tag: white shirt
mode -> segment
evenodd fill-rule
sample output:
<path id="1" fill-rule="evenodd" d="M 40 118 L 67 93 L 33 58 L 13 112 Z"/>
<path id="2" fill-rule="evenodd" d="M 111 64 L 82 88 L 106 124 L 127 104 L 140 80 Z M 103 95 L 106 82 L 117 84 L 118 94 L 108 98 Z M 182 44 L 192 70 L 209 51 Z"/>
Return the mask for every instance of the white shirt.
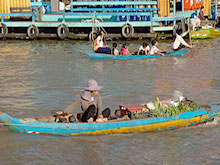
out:
<path id="1" fill-rule="evenodd" d="M 152 46 L 150 52 L 151 55 L 156 54 L 159 50 L 156 46 Z"/>
<path id="2" fill-rule="evenodd" d="M 139 51 L 144 50 L 142 51 L 146 51 L 146 54 L 149 50 L 150 52 L 150 49 L 149 45 L 145 48 L 143 48 L 142 44 L 139 49 Z"/>
<path id="3" fill-rule="evenodd" d="M 71 10 L 71 5 L 66 5 L 65 8 L 65 10 Z"/>
<path id="4" fill-rule="evenodd" d="M 114 55 L 119 55 L 119 52 L 117 48 L 114 48 L 113 56 Z"/>
<path id="5" fill-rule="evenodd" d="M 100 35 L 99 37 L 98 35 L 97 40 L 98 47 L 103 47 L 103 40 L 102 42 Z"/>
<path id="6" fill-rule="evenodd" d="M 184 40 L 182 37 L 183 35 L 183 37 L 188 33 L 184 32 L 186 33 L 182 33 L 184 34 L 181 36 L 177 34 L 176 38 L 173 44 L 173 49 L 179 49 L 177 48 L 181 45 L 179 44 L 182 44 L 187 47 L 189 47 L 189 46 Z"/>
<path id="7" fill-rule="evenodd" d="M 59 5 L 59 10 L 65 10 L 65 4 L 62 2 L 60 2 Z"/>
<path id="8" fill-rule="evenodd" d="M 190 19 L 190 21 L 193 27 L 193 30 L 195 30 L 195 28 L 199 26 L 201 22 L 200 20 L 196 15 L 195 17 Z"/>

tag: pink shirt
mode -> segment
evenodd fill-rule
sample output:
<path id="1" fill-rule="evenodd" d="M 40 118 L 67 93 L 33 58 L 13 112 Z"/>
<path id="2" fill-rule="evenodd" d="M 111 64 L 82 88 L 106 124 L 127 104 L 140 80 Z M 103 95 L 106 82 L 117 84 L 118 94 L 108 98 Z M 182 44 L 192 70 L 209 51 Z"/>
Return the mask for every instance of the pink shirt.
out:
<path id="1" fill-rule="evenodd" d="M 120 55 L 125 56 L 127 55 L 127 49 L 125 48 L 121 48 Z"/>

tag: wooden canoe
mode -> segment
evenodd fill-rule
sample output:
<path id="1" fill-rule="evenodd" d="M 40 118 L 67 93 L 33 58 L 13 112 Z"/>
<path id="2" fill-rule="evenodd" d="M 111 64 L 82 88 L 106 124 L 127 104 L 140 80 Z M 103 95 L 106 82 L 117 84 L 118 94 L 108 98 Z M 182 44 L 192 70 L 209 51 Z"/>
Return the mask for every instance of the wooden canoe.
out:
<path id="1" fill-rule="evenodd" d="M 162 57 L 162 56 L 158 54 L 150 55 L 134 55 L 122 56 L 118 56 L 106 54 L 98 53 L 91 51 L 86 51 L 86 54 L 90 57 L 94 59 L 112 59 L 119 60 L 134 59 L 138 59 L 155 58 Z M 169 49 L 171 50 L 166 50 L 166 53 L 164 53 L 164 56 L 181 56 L 186 52 L 188 51 L 188 48 L 184 48 L 184 49 L 177 50 Z"/>
<path id="2" fill-rule="evenodd" d="M 208 111 L 200 109 L 196 111 L 191 111 L 182 113 L 178 116 L 170 116 L 167 118 L 162 117 L 154 118 L 150 118 L 134 120 L 122 121 L 113 121 L 115 122 L 110 121 L 103 123 L 51 123 L 29 122 L 25 123 L 21 122 L 22 120 L 18 118 L 14 118 L 10 116 L 5 113 L 0 113 L 0 129 L 4 130 L 8 130 L 26 133 L 36 134 L 51 135 L 69 136 L 82 135 L 98 135 L 103 134 L 122 133 L 137 132 L 139 131 L 144 132 L 157 131 L 170 130 L 182 127 L 191 126 L 201 124 L 214 119 L 216 117 L 220 116 L 220 105 L 211 106 L 211 110 Z"/>

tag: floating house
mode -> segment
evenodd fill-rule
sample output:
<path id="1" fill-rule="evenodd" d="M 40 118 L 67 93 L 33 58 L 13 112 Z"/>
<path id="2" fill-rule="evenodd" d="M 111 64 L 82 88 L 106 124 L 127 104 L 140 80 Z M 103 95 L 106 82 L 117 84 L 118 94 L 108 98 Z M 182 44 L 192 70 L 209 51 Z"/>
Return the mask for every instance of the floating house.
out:
<path id="1" fill-rule="evenodd" d="M 97 32 L 101 29 L 105 31 L 109 37 L 121 37 L 125 38 L 136 37 L 154 37 L 159 32 L 167 32 L 173 34 L 177 29 L 181 29 L 184 31 L 187 24 L 187 20 L 194 13 L 198 15 L 200 6 L 203 5 L 205 8 L 204 12 L 207 17 L 215 19 L 213 15 L 217 16 L 217 7 L 214 13 L 211 11 L 211 0 L 0 0 L 0 17 L 1 21 L 0 28 L 0 38 L 6 38 L 18 34 L 25 34 L 30 40 L 39 37 L 39 34 L 44 36 L 51 35 L 51 36 L 56 35 L 59 39 L 72 38 L 78 38 L 85 37 L 91 40 L 96 36 Z M 217 0 L 215 0 L 215 8 L 217 5 Z"/>

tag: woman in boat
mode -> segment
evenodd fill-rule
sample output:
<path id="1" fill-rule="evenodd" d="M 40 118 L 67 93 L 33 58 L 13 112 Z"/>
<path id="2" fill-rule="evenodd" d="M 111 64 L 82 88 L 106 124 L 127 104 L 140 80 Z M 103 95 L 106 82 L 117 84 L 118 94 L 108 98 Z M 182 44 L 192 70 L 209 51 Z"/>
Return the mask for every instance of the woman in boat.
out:
<path id="1" fill-rule="evenodd" d="M 192 46 L 185 42 L 186 41 L 182 38 L 185 36 L 189 33 L 189 28 L 188 31 L 185 32 L 181 34 L 181 32 L 179 31 L 177 31 L 176 36 L 176 38 L 173 44 L 173 49 L 176 50 L 187 47 L 188 48 L 192 48 Z"/>
<path id="2" fill-rule="evenodd" d="M 83 112 L 81 119 L 82 122 L 88 122 L 90 123 L 94 121 L 99 122 L 104 122 L 108 120 L 107 118 L 110 116 L 110 110 L 111 109 L 107 108 L 103 111 L 102 110 L 102 101 L 101 97 L 98 91 L 104 87 L 98 85 L 98 83 L 94 80 L 89 80 L 88 83 L 87 87 L 85 89 L 78 98 L 78 99 L 62 111 L 57 112 L 58 115 L 61 115 L 62 113 L 66 113 L 68 114 L 73 113 L 76 108 L 80 105 L 81 105 L 81 109 Z"/>
<path id="3" fill-rule="evenodd" d="M 121 57 L 122 56 L 132 55 L 133 54 L 129 52 L 128 47 L 129 49 L 129 44 L 125 43 L 122 45 L 122 47 L 120 53 Z"/>
<path id="4" fill-rule="evenodd" d="M 163 56 L 165 55 L 161 52 L 164 52 L 164 50 L 161 50 L 157 48 L 158 44 L 159 43 L 155 40 L 152 41 L 152 46 L 150 52 L 151 55 L 158 54 L 162 55 Z"/>
<path id="5" fill-rule="evenodd" d="M 112 54 L 111 53 L 111 49 L 106 46 L 108 45 L 104 45 L 103 42 L 104 35 L 103 31 L 101 31 L 98 36 L 94 41 L 94 48 L 95 52 L 100 53 Z"/>
<path id="6" fill-rule="evenodd" d="M 201 25 L 204 26 L 209 24 L 209 22 L 207 18 L 205 17 L 204 16 L 204 12 L 203 14 L 204 8 L 204 6 L 202 6 L 200 7 L 199 18 L 201 22 Z"/>

